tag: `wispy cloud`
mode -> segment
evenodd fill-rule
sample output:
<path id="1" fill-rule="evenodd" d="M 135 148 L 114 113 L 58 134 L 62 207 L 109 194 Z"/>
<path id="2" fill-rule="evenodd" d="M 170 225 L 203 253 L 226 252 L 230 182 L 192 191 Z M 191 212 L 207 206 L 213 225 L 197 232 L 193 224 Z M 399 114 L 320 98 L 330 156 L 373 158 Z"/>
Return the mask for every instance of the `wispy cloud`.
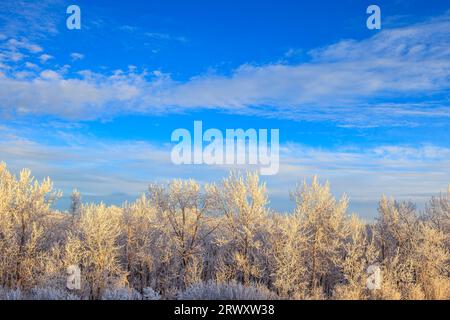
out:
<path id="1" fill-rule="evenodd" d="M 65 17 L 64 15 L 58 14 L 58 10 L 50 10 L 56 8 L 61 8 L 61 12 L 64 12 L 64 0 L 42 0 L 38 1 L 28 0 L 16 0 L 14 1 L 0 1 L 0 33 L 4 35 L 4 36 L 13 37 L 23 36 L 25 34 L 30 38 L 40 39 L 45 38 L 49 35 L 53 35 L 58 33 L 57 25 L 63 21 Z"/>
<path id="2" fill-rule="evenodd" d="M 157 40 L 176 41 L 182 42 L 186 42 L 188 41 L 187 38 L 184 37 L 174 36 L 170 34 L 165 33 L 153 32 L 145 32 L 145 36 L 151 39 Z"/>
<path id="3" fill-rule="evenodd" d="M 39 59 L 42 64 L 46 63 L 49 60 L 53 58 L 54 57 L 48 54 L 43 54 L 39 56 Z"/>
<path id="4" fill-rule="evenodd" d="M 8 41 L 7 42 L 7 46 L 11 51 L 15 51 L 23 48 L 27 50 L 32 53 L 38 53 L 44 50 L 42 48 L 36 44 L 31 43 L 25 39 L 19 40 L 13 38 Z"/>
<path id="5" fill-rule="evenodd" d="M 84 59 L 84 55 L 83 54 L 74 52 L 75 53 L 71 53 L 70 56 L 72 61 L 75 61 Z"/>
<path id="6" fill-rule="evenodd" d="M 333 120 L 346 125 L 377 125 L 377 121 L 405 120 L 404 125 L 413 122 L 415 116 L 449 118 L 448 93 L 450 81 L 450 14 L 413 25 L 384 30 L 372 37 L 363 41 L 346 40 L 310 52 L 310 62 L 299 64 L 242 65 L 227 76 L 209 73 L 194 77 L 184 82 L 177 81 L 167 74 L 144 71 L 139 73 L 135 70 L 117 71 L 113 74 L 99 74 L 88 70 L 59 77 L 26 79 L 18 79 L 7 73 L 1 78 L 0 103 L 5 112 L 23 112 L 35 114 L 47 114 L 71 118 L 92 118 L 127 113 L 139 113 L 176 112 L 195 109 L 219 109 L 229 112 L 312 120 Z M 40 46 L 21 45 L 9 59 L 0 59 L 0 63 L 12 67 L 27 54 L 33 54 L 43 50 Z M 150 37 L 165 38 L 171 36 L 157 33 L 149 33 Z M 41 64 L 52 58 L 47 54 L 41 54 Z M 420 99 L 435 102 L 418 103 Z M 1 51 L 2 56 L 8 55 L 8 51 Z M 10 38 L 3 41 L 11 42 Z"/>
<path id="7" fill-rule="evenodd" d="M 68 192 L 73 188 L 78 188 L 85 194 L 109 202 L 111 194 L 127 193 L 131 199 L 146 190 L 148 183 L 155 181 L 163 181 L 175 178 L 194 178 L 204 183 L 223 179 L 232 168 L 255 170 L 253 167 L 213 166 L 177 166 L 171 163 L 170 158 L 171 145 L 159 145 L 141 141 L 110 141 L 77 134 L 77 128 L 66 128 L 63 124 L 45 128 L 46 134 L 34 131 L 15 130 L 7 126 L 0 127 L 0 150 L 2 150 L 2 160 L 7 162 L 15 172 L 24 167 L 30 168 L 40 178 L 51 175 L 56 187 Z M 263 178 L 267 183 L 270 197 L 275 209 L 286 210 L 289 206 L 289 192 L 295 189 L 298 183 L 317 174 L 323 179 L 329 179 L 335 195 L 348 194 L 352 202 L 359 205 L 360 214 L 367 216 L 375 214 L 376 204 L 382 194 L 390 195 L 423 203 L 432 195 L 444 190 L 450 181 L 450 148 L 431 145 L 385 145 L 368 148 L 357 147 L 349 145 L 333 149 L 324 149 L 293 143 L 285 143 L 280 150 L 280 171 L 278 175 Z M 45 135 L 54 135 L 59 137 L 59 141 L 51 143 L 45 142 Z"/>

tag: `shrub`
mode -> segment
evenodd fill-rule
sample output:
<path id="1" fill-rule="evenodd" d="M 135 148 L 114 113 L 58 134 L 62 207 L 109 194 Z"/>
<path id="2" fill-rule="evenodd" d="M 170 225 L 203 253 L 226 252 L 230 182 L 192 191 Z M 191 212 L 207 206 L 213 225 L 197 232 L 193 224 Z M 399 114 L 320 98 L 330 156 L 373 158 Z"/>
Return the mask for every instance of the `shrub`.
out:
<path id="1" fill-rule="evenodd" d="M 278 298 L 276 294 L 263 287 L 255 286 L 244 286 L 241 284 L 236 282 L 226 283 L 218 283 L 211 281 L 197 284 L 191 286 L 186 290 L 178 295 L 179 300 L 274 300 Z"/>
<path id="2" fill-rule="evenodd" d="M 133 289 L 127 288 L 121 288 L 117 289 L 107 289 L 104 293 L 102 297 L 102 300 L 142 300 L 142 297 L 140 293 Z"/>

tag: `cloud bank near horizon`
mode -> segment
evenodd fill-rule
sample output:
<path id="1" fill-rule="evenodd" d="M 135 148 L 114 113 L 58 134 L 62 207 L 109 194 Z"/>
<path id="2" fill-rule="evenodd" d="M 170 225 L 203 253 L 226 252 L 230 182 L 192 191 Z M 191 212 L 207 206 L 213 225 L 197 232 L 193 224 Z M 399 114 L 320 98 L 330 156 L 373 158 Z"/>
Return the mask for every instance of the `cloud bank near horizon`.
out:
<path id="1" fill-rule="evenodd" d="M 450 172 L 450 148 L 425 145 L 405 147 L 384 145 L 366 149 L 344 146 L 331 150 L 309 147 L 294 143 L 287 143 L 280 146 L 280 171 L 278 175 L 262 179 L 267 182 L 269 195 L 276 205 L 285 202 L 283 208 L 275 205 L 275 209 L 284 210 L 289 208 L 289 192 L 293 191 L 298 183 L 315 175 L 330 181 L 334 193 L 338 196 L 348 194 L 351 200 L 357 203 L 366 203 L 372 206 L 364 208 L 360 214 L 367 217 L 376 210 L 375 205 L 383 193 L 400 199 L 424 202 L 430 197 L 446 189 Z M 34 174 L 41 179 L 49 175 L 54 181 L 56 188 L 63 190 L 67 196 L 73 188 L 77 188 L 88 197 L 107 201 L 114 195 L 122 195 L 132 199 L 145 191 L 150 182 L 162 182 L 177 178 L 186 179 L 193 178 L 203 183 L 219 181 L 234 169 L 257 170 L 250 166 L 187 166 L 176 166 L 170 162 L 170 146 L 163 146 L 141 141 L 114 142 L 82 137 L 71 139 L 72 143 L 52 145 L 14 135 L 0 139 L 0 147 L 2 158 L 15 173 L 24 167 L 32 169 Z"/>

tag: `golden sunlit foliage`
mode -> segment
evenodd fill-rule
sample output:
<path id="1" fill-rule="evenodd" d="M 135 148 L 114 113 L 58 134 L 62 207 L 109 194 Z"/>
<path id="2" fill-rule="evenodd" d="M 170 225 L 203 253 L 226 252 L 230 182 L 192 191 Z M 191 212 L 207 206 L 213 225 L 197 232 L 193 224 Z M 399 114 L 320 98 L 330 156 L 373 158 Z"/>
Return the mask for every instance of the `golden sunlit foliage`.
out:
<path id="1" fill-rule="evenodd" d="M 450 299 L 450 188 L 446 194 L 432 198 L 423 212 L 419 212 L 413 204 L 383 197 L 379 204 L 379 216 L 374 223 L 366 223 L 347 212 L 348 200 L 345 196 L 338 200 L 333 196 L 328 183 L 321 184 L 315 176 L 310 183 L 303 182 L 292 195 L 296 207 L 291 214 L 278 214 L 269 209 L 266 188 L 257 175 L 233 173 L 220 183 L 202 186 L 194 181 L 175 180 L 167 184 L 151 184 L 147 193 L 132 203 L 126 203 L 119 207 L 102 204 L 82 204 L 79 191 L 72 192 L 72 204 L 68 212 L 59 212 L 51 206 L 61 193 L 54 191 L 50 178 L 38 183 L 26 169 L 16 177 L 8 171 L 5 164 L 0 164 L 0 299 L 31 297 L 49 299 L 204 299 L 208 298 L 247 299 Z M 66 290 L 66 267 L 77 264 L 81 270 L 81 290 Z M 367 267 L 378 264 L 382 271 L 382 280 L 380 289 L 370 290 L 366 287 Z"/>

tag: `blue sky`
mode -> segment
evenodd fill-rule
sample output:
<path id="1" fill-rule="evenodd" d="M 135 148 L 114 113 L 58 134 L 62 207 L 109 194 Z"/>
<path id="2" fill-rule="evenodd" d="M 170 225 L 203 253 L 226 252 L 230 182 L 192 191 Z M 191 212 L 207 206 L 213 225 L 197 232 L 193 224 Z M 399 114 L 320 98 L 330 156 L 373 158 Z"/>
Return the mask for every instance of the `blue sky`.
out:
<path id="1" fill-rule="evenodd" d="M 66 193 L 59 206 L 64 207 L 71 189 L 78 188 L 86 200 L 116 203 L 134 198 L 146 189 L 148 182 L 191 177 L 203 182 L 218 180 L 227 175 L 229 167 L 177 166 L 170 163 L 171 133 L 176 128 L 193 128 L 193 120 L 202 120 L 206 128 L 276 128 L 280 130 L 280 171 L 278 175 L 262 178 L 267 182 L 272 208 L 282 211 L 290 210 L 289 194 L 299 182 L 316 174 L 323 179 L 329 179 L 336 195 L 349 194 L 352 209 L 367 219 L 375 216 L 377 200 L 385 194 L 422 203 L 430 196 L 444 190 L 450 181 L 449 107 L 450 85 L 450 8 L 448 1 L 187 1 L 6 1 L 0 2 L 0 157 L 14 172 L 28 166 L 38 178 L 52 176 L 56 187 Z M 366 29 L 366 8 L 371 4 L 379 5 L 382 12 L 382 30 Z M 71 4 L 80 5 L 82 30 L 67 30 L 65 9 Z"/>

